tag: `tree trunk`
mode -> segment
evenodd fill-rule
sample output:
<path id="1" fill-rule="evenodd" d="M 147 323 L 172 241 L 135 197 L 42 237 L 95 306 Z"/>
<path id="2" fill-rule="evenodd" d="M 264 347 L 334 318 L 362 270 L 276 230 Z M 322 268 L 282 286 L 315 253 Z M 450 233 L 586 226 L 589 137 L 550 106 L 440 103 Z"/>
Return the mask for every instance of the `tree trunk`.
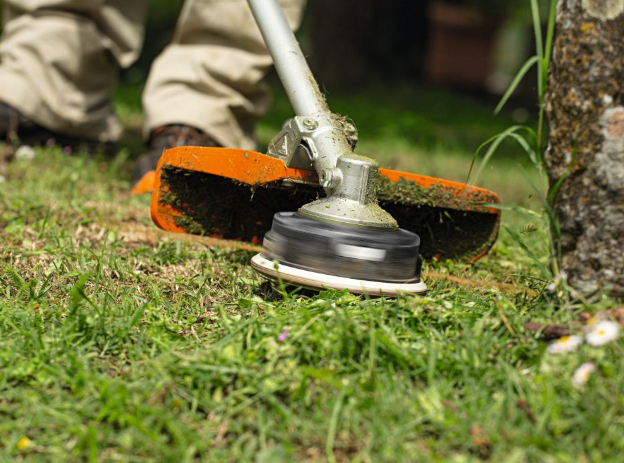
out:
<path id="1" fill-rule="evenodd" d="M 560 0 L 558 5 L 556 38 L 550 72 L 546 111 L 550 126 L 549 143 L 546 160 L 551 187 L 570 170 L 570 175 L 560 188 L 556 208 L 561 227 L 562 269 L 567 275 L 569 283 L 585 294 L 607 289 L 612 296 L 624 298 L 624 29 L 624 0 Z"/>

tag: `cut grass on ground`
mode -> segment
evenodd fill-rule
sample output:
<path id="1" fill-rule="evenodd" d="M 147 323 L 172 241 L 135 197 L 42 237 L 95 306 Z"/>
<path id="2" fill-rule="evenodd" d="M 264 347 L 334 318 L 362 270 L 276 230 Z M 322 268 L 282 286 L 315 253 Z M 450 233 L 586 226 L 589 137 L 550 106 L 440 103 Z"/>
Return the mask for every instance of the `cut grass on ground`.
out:
<path id="1" fill-rule="evenodd" d="M 16 160 L 0 190 L 0 460 L 10 461 L 231 462 L 349 461 L 370 462 L 469 462 L 620 461 L 624 446 L 622 435 L 624 401 L 621 339 L 598 349 L 583 345 L 576 353 L 547 355 L 541 334 L 525 330 L 526 322 L 555 323 L 580 333 L 579 311 L 593 312 L 617 306 L 605 296 L 588 303 L 560 304 L 541 293 L 547 283 L 538 267 L 504 229 L 491 255 L 472 265 L 447 262 L 427 263 L 425 271 L 472 279 L 478 286 L 470 288 L 439 277 L 427 280 L 430 290 L 426 297 L 401 297 L 394 300 L 368 299 L 330 290 L 313 296 L 273 289 L 249 269 L 249 252 L 184 241 L 155 232 L 148 218 L 148 198 L 129 197 L 127 180 L 120 179 L 124 157 L 111 161 L 64 156 L 55 150 L 37 150 L 35 161 Z M 504 218 L 511 230 L 522 233 L 526 245 L 546 264 L 545 232 L 516 219 Z M 598 368 L 584 387 L 574 387 L 570 377 L 580 364 L 592 361 Z M 518 291 L 492 289 L 492 283 L 514 284 Z"/>

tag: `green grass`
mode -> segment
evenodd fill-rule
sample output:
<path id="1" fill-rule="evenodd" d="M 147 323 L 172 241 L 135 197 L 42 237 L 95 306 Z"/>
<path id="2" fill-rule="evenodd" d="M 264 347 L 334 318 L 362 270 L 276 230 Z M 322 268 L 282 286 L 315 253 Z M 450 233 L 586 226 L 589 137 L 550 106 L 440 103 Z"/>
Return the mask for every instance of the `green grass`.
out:
<path id="1" fill-rule="evenodd" d="M 624 415 L 622 341 L 561 356 L 548 355 L 539 335 L 523 329 L 527 321 L 558 323 L 579 332 L 578 313 L 616 307 L 616 302 L 602 296 L 590 302 L 558 303 L 540 292 L 545 285 L 537 266 L 504 230 L 491 255 L 472 265 L 449 262 L 428 263 L 425 270 L 489 283 L 477 288 L 462 287 L 443 279 L 430 279 L 428 296 L 390 300 L 368 299 L 333 291 L 310 295 L 274 290 L 249 269 L 250 253 L 185 242 L 156 233 L 148 217 L 149 198 L 129 197 L 126 175 L 131 142 L 119 157 L 111 161 L 84 157 L 66 157 L 55 150 L 38 150 L 36 161 L 13 161 L 0 192 L 0 460 L 10 461 L 233 462 L 348 461 L 371 462 L 469 462 L 620 461 L 624 443 L 621 438 Z M 403 138 L 398 130 L 411 125 L 407 106 L 394 130 L 385 118 L 367 140 L 361 124 L 362 151 L 380 156 L 398 156 L 397 165 L 417 168 L 430 151 L 435 153 L 442 173 L 449 173 L 472 155 L 452 121 L 435 122 L 458 137 L 446 151 L 442 142 Z M 539 256 L 547 256 L 545 233 L 510 215 L 504 221 L 513 231 L 523 230 L 526 244 Z M 583 389 L 571 386 L 572 371 L 587 360 L 598 364 L 598 371 Z M 524 201 L 529 191 L 521 180 L 509 197 Z M 520 291 L 511 293 L 491 288 L 491 283 L 512 283 Z M 276 116 L 261 127 L 263 142 L 280 117 Z M 127 99 L 124 120 L 141 119 Z M 379 113 L 389 115 L 398 107 L 390 101 Z M 480 111 L 476 104 L 464 101 L 465 110 Z M 494 172 L 495 176 L 520 177 L 516 173 Z M 484 122 L 479 130 L 485 132 L 492 126 Z"/>

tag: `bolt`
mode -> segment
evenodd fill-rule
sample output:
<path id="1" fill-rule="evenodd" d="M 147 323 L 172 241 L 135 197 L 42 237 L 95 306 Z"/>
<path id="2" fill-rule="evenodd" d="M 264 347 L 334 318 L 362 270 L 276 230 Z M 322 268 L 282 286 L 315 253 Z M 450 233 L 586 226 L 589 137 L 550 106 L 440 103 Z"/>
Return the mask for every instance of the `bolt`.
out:
<path id="1" fill-rule="evenodd" d="M 331 169 L 323 169 L 320 176 L 320 182 L 321 186 L 325 188 L 329 188 L 331 184 L 333 175 Z"/>
<path id="2" fill-rule="evenodd" d="M 340 170 L 336 168 L 331 169 L 329 168 L 327 169 L 323 169 L 320 176 L 319 181 L 322 187 L 327 188 L 336 188 L 340 183 L 342 179 L 342 174 Z"/>
<path id="3" fill-rule="evenodd" d="M 316 130 L 318 127 L 318 122 L 311 118 L 305 118 L 302 122 L 304 128 L 308 130 Z"/>

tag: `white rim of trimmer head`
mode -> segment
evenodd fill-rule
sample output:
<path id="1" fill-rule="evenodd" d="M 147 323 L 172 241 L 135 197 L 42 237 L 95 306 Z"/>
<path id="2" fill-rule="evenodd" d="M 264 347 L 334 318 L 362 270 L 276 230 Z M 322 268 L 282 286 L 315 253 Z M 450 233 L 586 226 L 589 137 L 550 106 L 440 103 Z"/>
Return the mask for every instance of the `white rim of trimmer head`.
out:
<path id="1" fill-rule="evenodd" d="M 353 293 L 374 296 L 394 297 L 400 294 L 423 294 L 428 290 L 424 282 L 412 283 L 392 283 L 353 279 L 309 271 L 292 267 L 279 263 L 276 270 L 275 262 L 267 259 L 261 254 L 256 254 L 251 261 L 252 268 L 272 280 L 280 280 L 304 287 L 318 289 L 324 289 L 347 290 Z"/>

